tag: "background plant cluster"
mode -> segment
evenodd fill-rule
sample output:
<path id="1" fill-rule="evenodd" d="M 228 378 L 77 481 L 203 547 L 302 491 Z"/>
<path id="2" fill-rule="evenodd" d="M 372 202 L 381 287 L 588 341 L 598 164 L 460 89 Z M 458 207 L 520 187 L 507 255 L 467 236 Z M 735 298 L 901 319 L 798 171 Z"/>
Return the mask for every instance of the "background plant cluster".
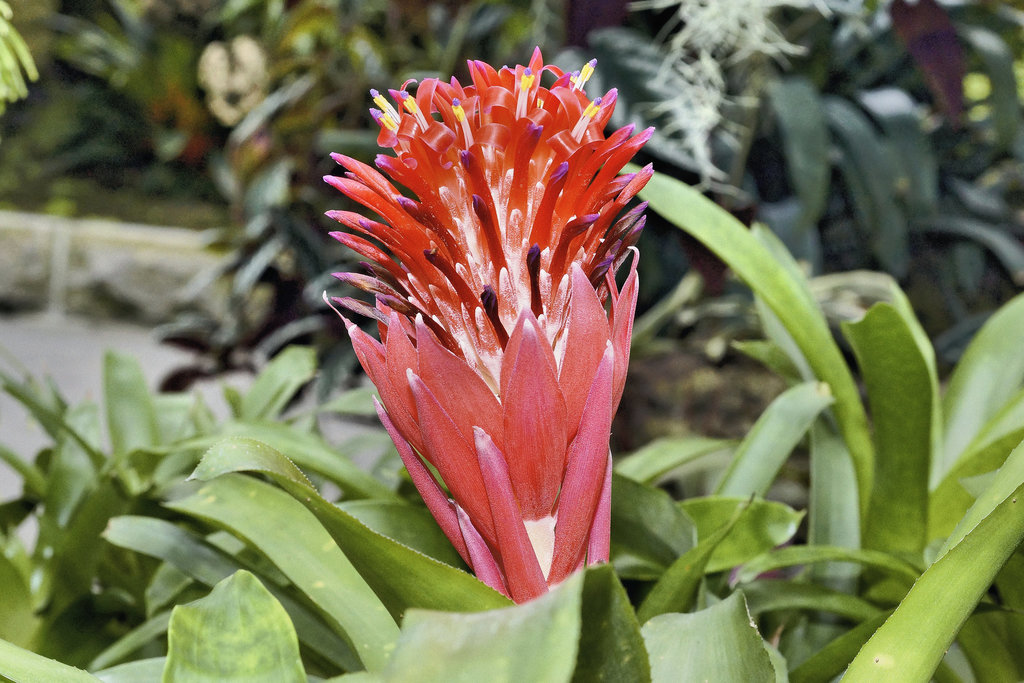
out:
<path id="1" fill-rule="evenodd" d="M 324 413 L 367 414 L 367 390 L 354 390 L 318 407 L 286 409 L 317 369 L 313 350 L 294 346 L 275 357 L 246 393 L 225 389 L 230 415 L 219 420 L 197 394 L 149 394 L 137 362 L 112 352 L 105 360 L 102 404 L 67 405 L 49 383 L 5 373 L 2 388 L 25 405 L 53 441 L 33 458 L 0 448 L 0 457 L 25 480 L 23 495 L 2 506 L 4 603 L 0 621 L 0 674 L 16 681 L 57 680 L 479 680 L 685 680 L 828 681 L 841 674 L 851 681 L 1005 681 L 1024 676 L 1024 553 L 1024 359 L 1017 343 L 1024 331 L 1024 295 L 1015 298 L 988 319 L 940 391 L 933 348 L 898 285 L 860 320 L 842 327 L 857 364 L 846 362 L 797 263 L 766 228 L 749 229 L 688 186 L 659 174 L 643 192 L 652 207 L 726 261 L 754 294 L 766 337 L 740 347 L 784 378 L 787 386 L 739 442 L 694 436 L 656 441 L 616 460 L 613 485 L 611 563 L 577 574 L 543 598 L 517 607 L 470 575 L 418 498 L 383 430 L 378 428 L 329 444 L 318 427 Z M 801 443 L 810 469 L 799 507 L 772 498 Z M 26 548 L 16 531 L 30 517 L 39 527 L 35 548 Z M 853 379 L 858 368 L 867 400 Z M 665 489 L 690 492 L 678 500 Z"/>
<path id="2" fill-rule="evenodd" d="M 1024 322 L 1022 224 L 1024 141 L 1018 81 L 1024 16 L 1003 3 L 739 2 L 741 23 L 698 13 L 720 3 L 592 3 L 440 3 L 208 0 L 32 3 L 47 30 L 20 29 L 41 69 L 41 84 L 1 118 L 0 193 L 58 212 L 91 212 L 85 201 L 99 183 L 129 205 L 133 193 L 200 226 L 213 225 L 234 256 L 226 268 L 238 316 L 223 321 L 192 314 L 164 332 L 210 360 L 173 378 L 167 388 L 184 388 L 193 377 L 278 352 L 246 392 L 224 389 L 225 415 L 212 410 L 200 394 L 148 391 L 136 362 L 115 352 L 106 357 L 101 401 L 69 405 L 50 381 L 14 372 L 0 374 L 1 387 L 25 406 L 51 439 L 39 453 L 0 452 L 24 482 L 22 496 L 0 505 L 0 675 L 15 680 L 602 680 L 795 680 L 1003 681 L 1024 678 L 1024 446 Z M 518 62 L 535 43 L 566 68 L 596 55 L 595 89 L 619 87 L 617 122 L 659 126 L 646 150 L 659 172 L 641 195 L 652 207 L 641 263 L 645 291 L 634 337 L 634 364 L 698 338 L 712 362 L 756 364 L 784 389 L 735 440 L 677 432 L 615 452 L 611 563 L 576 576 L 542 599 L 517 607 L 470 576 L 420 501 L 350 368 L 353 358 L 317 305 L 329 272 L 353 267 L 323 239 L 322 211 L 343 201 L 320 188 L 331 150 L 371 158 L 377 134 L 366 114 L 367 92 L 424 75 L 460 74 L 464 57 Z M 18 531 L 34 525 L 39 539 L 27 545 Z M 584 35 L 588 48 L 559 50 Z"/>
<path id="3" fill-rule="evenodd" d="M 210 237 L 234 255 L 223 271 L 232 284 L 228 319 L 191 312 L 161 333 L 206 358 L 167 386 L 185 386 L 199 374 L 247 365 L 251 348 L 263 357 L 295 341 L 335 350 L 340 331 L 320 302 L 328 272 L 354 266 L 329 237 L 324 212 L 343 203 L 319 178 L 335 169 L 329 151 L 370 160 L 377 151 L 367 92 L 429 75 L 464 74 L 466 57 L 511 64 L 537 45 L 566 69 L 596 56 L 601 64 L 593 87 L 620 89 L 615 124 L 655 125 L 659 131 L 645 151 L 662 171 L 703 186 L 743 221 L 764 221 L 815 274 L 884 270 L 904 284 L 945 364 L 953 361 L 989 311 L 1012 296 L 1024 282 L 1021 213 L 1024 182 L 1020 105 L 1021 11 L 1003 3 L 888 3 L 737 0 L 722 7 L 691 0 L 587 3 L 543 1 L 445 3 L 216 0 L 13 0 L 23 33 L 44 76 L 27 101 L 17 102 L 0 121 L 0 203 L 79 216 L 115 212 L 142 222 L 216 228 Z M 722 292 L 722 264 L 663 224 L 647 231 L 642 309 L 666 297 L 688 266 L 700 272 L 713 295 Z M 727 339 L 744 332 L 749 307 L 697 307 L 672 322 L 672 336 L 709 317 Z M 841 289 L 870 299 L 877 291 L 870 277 L 847 276 Z M 355 367 L 351 355 L 335 351 L 325 364 L 335 380 Z"/>

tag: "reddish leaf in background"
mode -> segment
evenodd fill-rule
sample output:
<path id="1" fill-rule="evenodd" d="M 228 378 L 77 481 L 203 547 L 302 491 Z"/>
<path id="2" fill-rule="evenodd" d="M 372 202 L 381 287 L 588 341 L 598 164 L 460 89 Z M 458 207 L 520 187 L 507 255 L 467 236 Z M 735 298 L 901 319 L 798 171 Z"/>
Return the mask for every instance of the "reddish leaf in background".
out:
<path id="1" fill-rule="evenodd" d="M 596 29 L 620 26 L 626 18 L 628 7 L 628 0 L 570 0 L 567 9 L 567 43 L 573 46 L 588 47 L 588 34 Z"/>
<path id="2" fill-rule="evenodd" d="M 900 0 L 894 0 L 889 9 L 895 31 L 922 72 L 940 107 L 953 126 L 958 126 L 963 109 L 963 80 L 965 71 L 963 50 L 957 38 L 956 30 L 947 13 L 933 0 L 920 0 L 913 4 Z"/>

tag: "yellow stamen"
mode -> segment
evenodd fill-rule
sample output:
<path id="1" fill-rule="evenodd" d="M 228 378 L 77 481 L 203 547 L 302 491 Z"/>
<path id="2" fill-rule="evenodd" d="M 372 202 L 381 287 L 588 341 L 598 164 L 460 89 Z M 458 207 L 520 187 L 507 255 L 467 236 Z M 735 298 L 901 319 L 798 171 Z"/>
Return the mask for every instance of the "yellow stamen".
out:
<path id="1" fill-rule="evenodd" d="M 520 79 L 516 110 L 516 117 L 521 118 L 526 116 L 528 107 L 528 100 L 532 84 L 536 77 L 528 67 L 524 71 Z"/>
<path id="2" fill-rule="evenodd" d="M 571 79 L 575 89 L 582 89 L 593 74 L 597 61 L 596 59 L 592 59 L 588 63 L 584 65 L 575 79 Z"/>
<path id="3" fill-rule="evenodd" d="M 452 100 L 452 110 L 456 118 L 459 123 L 465 139 L 467 149 L 474 144 L 474 141 L 464 108 L 462 107 L 459 99 L 456 98 Z"/>
<path id="4" fill-rule="evenodd" d="M 381 109 L 384 114 L 389 115 L 394 122 L 400 121 L 400 114 L 384 96 L 375 89 L 371 89 L 370 93 L 374 103 Z"/>
<path id="5" fill-rule="evenodd" d="M 581 141 L 584 133 L 594 116 L 600 111 L 601 107 L 602 98 L 599 97 L 592 101 L 584 110 L 580 118 L 577 122 L 572 132 L 572 136 L 578 141 Z"/>
<path id="6" fill-rule="evenodd" d="M 417 104 L 414 97 L 410 96 L 409 93 L 403 90 L 399 92 L 399 98 L 406 110 L 415 115 L 422 129 L 426 130 L 428 124 L 426 119 Z"/>
<path id="7" fill-rule="evenodd" d="M 452 104 L 452 109 L 453 113 L 458 121 L 461 122 L 465 120 L 466 116 L 465 112 L 458 99 L 453 99 Z"/>
<path id="8" fill-rule="evenodd" d="M 392 117 L 391 114 L 385 111 L 380 111 L 377 119 L 379 123 L 393 132 L 398 130 L 398 121 Z"/>

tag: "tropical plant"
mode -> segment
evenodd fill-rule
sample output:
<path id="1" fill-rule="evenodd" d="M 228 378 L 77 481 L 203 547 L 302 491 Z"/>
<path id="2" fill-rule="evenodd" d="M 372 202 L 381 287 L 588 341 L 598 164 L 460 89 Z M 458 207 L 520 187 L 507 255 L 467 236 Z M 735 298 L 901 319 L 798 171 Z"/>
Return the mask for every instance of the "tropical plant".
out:
<path id="1" fill-rule="evenodd" d="M 645 153 L 661 162 L 661 170 L 705 184 L 730 211 L 767 224 L 799 259 L 810 264 L 816 274 L 864 269 L 884 270 L 904 285 L 945 363 L 955 360 L 988 311 L 1012 297 L 1024 283 L 1020 181 L 1024 174 L 1019 77 L 1023 14 L 1005 4 L 980 2 L 940 3 L 934 1 L 878 3 L 816 2 L 740 2 L 728 11 L 703 2 L 659 0 L 638 4 L 628 27 L 593 32 L 589 52 L 603 65 L 598 77 L 621 85 L 614 124 L 656 125 L 659 129 Z M 719 281 L 720 267 L 686 245 L 689 260 L 715 284 Z M 676 282 L 672 276 L 653 269 L 647 283 L 666 291 Z M 649 238 L 672 243 L 671 231 L 655 222 Z M 660 30 L 668 19 L 690 20 L 673 31 Z M 578 51 L 563 58 L 579 59 Z"/>
<path id="2" fill-rule="evenodd" d="M 225 391 L 231 417 L 218 421 L 198 398 L 148 394 L 137 366 L 115 354 L 107 358 L 104 399 L 111 447 L 100 446 L 96 408 L 69 408 L 44 386 L 4 376 L 3 384 L 51 433 L 55 446 L 33 461 L 0 449 L 25 481 L 25 494 L 5 511 L 3 570 L 14 590 L 0 645 L 0 674 L 13 680 L 480 680 L 833 680 L 1015 680 L 1024 676 L 1022 607 L 1024 491 L 1024 294 L 990 315 L 941 390 L 934 348 L 896 281 L 884 275 L 883 300 L 840 326 L 845 356 L 802 269 L 777 236 L 760 224 L 749 228 L 690 186 L 647 167 L 617 171 L 648 137 L 628 128 L 603 136 L 615 91 L 592 100 L 583 93 L 587 74 L 543 66 L 538 53 L 531 65 L 499 70 L 475 61 L 472 87 L 426 79 L 414 95 L 399 89 L 378 102 L 379 139 L 398 153 L 377 163 L 417 197 L 404 197 L 380 174 L 350 157 L 337 157 L 350 174 L 328 181 L 381 218 L 334 213 L 345 226 L 379 241 L 398 261 L 361 237 L 338 237 L 366 258 L 371 276 L 342 275 L 345 283 L 374 294 L 375 306 L 344 298 L 339 302 L 377 322 L 381 343 L 348 323 L 356 353 L 381 394 L 374 406 L 386 429 L 367 432 L 384 456 L 370 457 L 356 436 L 335 453 L 318 432 L 315 409 L 282 413 L 316 369 L 311 350 L 282 352 L 246 392 Z M 765 338 L 737 345 L 789 384 L 738 442 L 695 437 L 657 441 L 611 462 L 607 455 L 610 414 L 624 378 L 637 278 L 632 268 L 620 287 L 613 276 L 636 238 L 638 212 L 614 218 L 634 194 L 720 259 L 751 292 Z M 40 542 L 30 556 L 13 532 L 27 514 L 40 519 Z M 367 392 L 343 395 L 322 410 L 369 413 Z"/>
<path id="3" fill-rule="evenodd" d="M 151 571 L 130 573 L 135 627 L 90 660 L 62 650 L 56 658 L 88 664 L 105 681 L 204 676 L 225 680 L 298 680 L 366 669 L 363 680 L 474 680 L 485 673 L 500 680 L 776 680 L 827 681 L 845 671 L 846 681 L 1013 680 L 1023 674 L 1021 608 L 1024 471 L 1024 360 L 1015 341 L 1024 333 L 1024 298 L 1015 298 L 987 321 L 940 394 L 932 349 L 900 290 L 843 329 L 867 392 L 867 408 L 797 264 L 767 229 L 749 230 L 688 186 L 656 174 L 642 193 L 654 208 L 716 252 L 756 294 L 767 339 L 743 346 L 792 382 L 739 443 L 693 438 L 657 442 L 617 461 L 611 490 L 611 562 L 575 575 L 541 598 L 517 606 L 469 575 L 447 539 L 403 483 L 396 489 L 364 474 L 295 423 L 269 422 L 310 370 L 311 355 L 292 351 L 304 370 L 280 363 L 243 396 L 231 395 L 236 416 L 218 430 L 160 447 L 161 464 L 131 476 L 133 462 L 154 463 L 152 448 L 122 446 L 109 475 L 155 482 L 167 471 L 187 472 L 201 447 L 214 441 L 185 488 L 108 523 L 103 542 L 75 533 L 78 548 L 110 554 Z M 0 673 L 14 680 L 93 680 L 89 675 L 9 643 L 1 643 Z M 766 499 L 795 446 L 805 441 L 810 470 L 805 510 Z M 106 399 L 117 433 L 136 434 L 154 415 L 132 381 Z M 25 559 L 6 563 L 21 597 L 3 604 L 16 606 L 22 644 L 35 619 Z M 82 432 L 46 401 L 6 381 L 60 435 Z M 29 492 L 43 490 L 58 508 L 62 487 L 47 485 L 46 464 L 21 465 Z M 699 495 L 675 501 L 656 482 L 683 481 Z M 345 492 L 339 505 L 322 498 L 300 468 L 315 475 L 323 489 Z M 188 417 L 182 397 L 163 397 L 178 408 L 165 414 Z M 110 386 L 124 360 L 107 360 Z M 67 462 L 66 448 L 54 450 L 50 463 Z M 86 600 L 107 596 L 104 580 Z M 333 407 L 367 404 L 348 396 Z"/>
<path id="4" fill-rule="evenodd" d="M 233 433 L 251 434 L 287 453 L 313 475 L 321 469 L 352 498 L 393 495 L 388 487 L 360 470 L 326 444 L 316 431 L 314 412 L 281 421 L 281 412 L 313 375 L 316 355 L 309 349 L 294 347 L 280 354 L 243 394 L 226 386 L 224 398 L 231 417 L 218 420 L 200 394 L 149 394 L 137 361 L 112 352 L 104 360 L 103 402 L 68 405 L 50 382 L 3 373 L 2 388 L 24 406 L 52 440 L 33 459 L 0 445 L 0 459 L 19 473 L 24 485 L 21 496 L 0 506 L 0 537 L 3 549 L 0 571 L 5 588 L 0 620 L 0 638 L 76 665 L 104 668 L 103 662 L 123 656 L 107 649 L 131 633 L 163 633 L 173 603 L 203 594 L 202 587 L 134 549 L 126 550 L 99 537 L 117 533 L 117 519 L 129 514 L 156 529 L 175 529 L 178 552 L 189 553 L 187 525 L 173 526 L 182 517 L 163 505 L 199 486 L 185 481 L 206 448 Z M 353 451 L 373 460 L 389 452 L 386 439 L 350 435 Z M 202 556 L 249 567 L 246 558 L 230 559 L 242 548 L 229 546 Z M 142 654 L 154 651 L 152 645 L 142 641 Z M 33 544 L 25 544 L 25 535 L 34 536 Z M 140 635 L 128 636 L 122 648 Z"/>
<path id="5" fill-rule="evenodd" d="M 7 103 L 26 97 L 28 93 L 26 79 L 35 80 L 39 77 L 35 64 L 25 42 L 12 24 L 13 12 L 9 4 L 0 0 L 0 114 L 2 114 Z"/>

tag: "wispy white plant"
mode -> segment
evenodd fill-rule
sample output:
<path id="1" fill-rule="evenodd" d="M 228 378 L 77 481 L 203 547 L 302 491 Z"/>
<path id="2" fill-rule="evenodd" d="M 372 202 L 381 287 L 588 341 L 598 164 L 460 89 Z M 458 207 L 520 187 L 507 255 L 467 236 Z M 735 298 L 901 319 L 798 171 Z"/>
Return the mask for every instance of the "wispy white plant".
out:
<path id="1" fill-rule="evenodd" d="M 713 163 L 710 151 L 710 139 L 713 132 L 719 131 L 726 143 L 735 143 L 743 125 L 725 120 L 723 111 L 727 105 L 748 106 L 757 101 L 757 93 L 752 93 L 744 86 L 739 96 L 728 91 L 727 71 L 760 56 L 778 60 L 803 52 L 801 46 L 789 42 L 772 18 L 773 12 L 781 7 L 814 8 L 826 15 L 833 10 L 826 0 L 640 0 L 629 5 L 632 10 L 674 10 L 672 17 L 656 39 L 666 48 L 661 77 L 671 82 L 676 96 L 652 106 L 649 113 L 677 112 L 663 132 L 681 137 L 706 184 L 719 185 L 727 175 Z"/>
<path id="2" fill-rule="evenodd" d="M 2 113 L 5 104 L 22 98 L 28 95 L 26 77 L 33 82 L 38 76 L 34 62 L 24 41 L 12 25 L 13 11 L 7 2 L 0 0 L 0 113 Z"/>

